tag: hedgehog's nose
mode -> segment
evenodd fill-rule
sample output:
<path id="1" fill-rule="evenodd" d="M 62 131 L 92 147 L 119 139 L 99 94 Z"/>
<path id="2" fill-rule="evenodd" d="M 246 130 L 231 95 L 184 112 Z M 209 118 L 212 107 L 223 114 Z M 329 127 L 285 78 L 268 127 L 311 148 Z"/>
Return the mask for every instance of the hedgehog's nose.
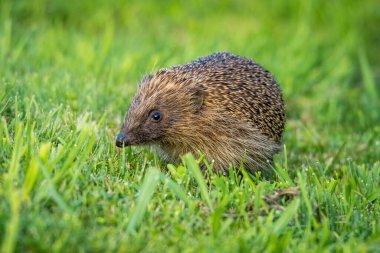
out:
<path id="1" fill-rule="evenodd" d="M 116 146 L 118 147 L 122 147 L 120 148 L 127 146 L 129 144 L 128 141 L 128 135 L 127 135 L 123 133 L 119 133 L 116 138 Z"/>

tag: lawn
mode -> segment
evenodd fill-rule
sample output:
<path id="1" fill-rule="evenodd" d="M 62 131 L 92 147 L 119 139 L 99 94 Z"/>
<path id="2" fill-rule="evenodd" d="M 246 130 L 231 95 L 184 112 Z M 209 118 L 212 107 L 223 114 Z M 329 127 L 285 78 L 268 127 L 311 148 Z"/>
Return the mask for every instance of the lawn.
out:
<path id="1" fill-rule="evenodd" d="M 121 1 L 1 0 L 0 8 L 0 252 L 9 252 L 313 252 L 380 252 L 380 4 L 377 0 L 285 1 Z M 182 164 L 167 164 L 148 147 L 129 147 L 122 150 L 115 147 L 115 139 L 139 81 L 146 74 L 162 68 L 189 61 L 216 51 L 227 51 L 252 58 L 274 74 L 283 91 L 287 110 L 287 121 L 283 152 L 276 157 L 273 177 L 264 177 L 260 174 L 235 173 L 232 169 L 227 176 L 211 173 L 202 174 L 198 167 L 202 160 L 189 155 L 183 157 Z"/>

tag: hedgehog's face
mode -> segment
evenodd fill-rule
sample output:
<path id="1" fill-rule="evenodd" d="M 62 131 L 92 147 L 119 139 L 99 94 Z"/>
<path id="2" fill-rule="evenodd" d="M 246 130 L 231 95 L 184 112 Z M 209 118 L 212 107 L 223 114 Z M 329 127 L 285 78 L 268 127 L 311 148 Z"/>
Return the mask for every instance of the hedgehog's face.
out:
<path id="1" fill-rule="evenodd" d="M 168 72 L 162 71 L 150 76 L 142 81 L 129 109 L 120 134 L 117 136 L 116 145 L 122 147 L 129 145 L 160 144 L 172 143 L 178 141 L 178 135 L 182 135 L 177 131 L 184 126 L 188 126 L 189 122 L 201 107 L 203 102 L 203 92 L 189 83 L 191 82 L 175 81 L 168 77 Z"/>
<path id="2" fill-rule="evenodd" d="M 158 106 L 146 108 L 143 104 L 133 104 L 130 108 L 128 112 L 124 123 L 120 133 L 117 137 L 116 144 L 118 147 L 122 147 L 130 145 L 140 145 L 158 143 L 165 137 L 166 130 L 171 124 L 172 119 L 170 114 L 168 110 L 163 107 Z"/>

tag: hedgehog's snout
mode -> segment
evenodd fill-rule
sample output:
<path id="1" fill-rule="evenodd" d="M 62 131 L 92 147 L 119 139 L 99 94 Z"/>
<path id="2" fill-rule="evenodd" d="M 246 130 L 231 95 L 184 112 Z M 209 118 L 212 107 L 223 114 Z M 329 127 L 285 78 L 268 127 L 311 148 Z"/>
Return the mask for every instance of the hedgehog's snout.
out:
<path id="1" fill-rule="evenodd" d="M 116 146 L 121 148 L 129 145 L 129 139 L 127 134 L 123 133 L 119 133 L 116 138 Z"/>

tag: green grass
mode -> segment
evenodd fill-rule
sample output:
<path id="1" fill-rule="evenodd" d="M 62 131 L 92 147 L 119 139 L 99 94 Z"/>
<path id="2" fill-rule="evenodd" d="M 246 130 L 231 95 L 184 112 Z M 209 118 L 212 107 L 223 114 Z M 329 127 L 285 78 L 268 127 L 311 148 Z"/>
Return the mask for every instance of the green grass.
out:
<path id="1" fill-rule="evenodd" d="M 318 1 L 132 1 L 28 1 L 1 0 L 0 8 L 0 244 L 2 252 L 134 252 L 138 251 L 151 252 L 380 252 L 380 32 L 380 5 L 377 0 L 359 1 L 348 0 Z M 274 73 L 282 88 L 287 106 L 288 119 L 284 142 L 287 150 L 277 157 L 275 173 L 272 178 L 231 172 L 226 176 L 208 173 L 204 179 L 199 169 L 199 161 L 190 156 L 183 157 L 183 164 L 167 165 L 148 148 L 115 149 L 114 140 L 141 76 L 160 68 L 182 63 L 213 52 L 225 50 L 253 58 Z M 282 194 L 289 188 L 298 194 Z"/>

